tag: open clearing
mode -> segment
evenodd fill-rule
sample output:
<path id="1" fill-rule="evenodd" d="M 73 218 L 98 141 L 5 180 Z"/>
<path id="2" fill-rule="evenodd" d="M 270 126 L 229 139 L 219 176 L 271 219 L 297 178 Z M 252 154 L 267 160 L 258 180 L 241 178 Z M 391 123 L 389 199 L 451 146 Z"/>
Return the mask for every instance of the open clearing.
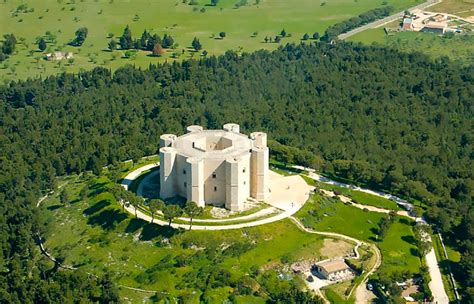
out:
<path id="1" fill-rule="evenodd" d="M 210 0 L 196 0 L 197 5 L 189 5 L 180 0 L 136 0 L 132 1 L 118 0 L 83 0 L 79 1 L 33 0 L 26 3 L 26 9 L 17 12 L 17 7 L 26 2 L 17 0 L 8 0 L 0 2 L 0 24 L 1 34 L 14 33 L 19 41 L 18 52 L 0 65 L 0 80 L 24 78 L 40 75 L 44 76 L 64 71 L 76 72 L 99 66 L 115 69 L 127 63 L 146 68 L 151 63 L 173 60 L 170 53 L 176 52 L 182 58 L 198 57 L 200 55 L 188 50 L 194 37 L 199 38 L 203 47 L 209 54 L 221 54 L 228 50 L 251 52 L 258 49 L 275 49 L 280 44 L 274 43 L 264 43 L 264 37 L 275 37 L 284 29 L 291 36 L 282 39 L 280 43 L 299 42 L 304 33 L 323 32 L 328 26 L 382 5 L 391 5 L 400 10 L 422 2 L 421 0 L 334 0 L 330 1 L 298 0 L 291 1 L 279 0 L 261 0 L 258 5 L 252 0 L 247 1 L 247 5 L 236 8 L 237 0 L 220 0 L 217 6 L 209 6 Z M 126 25 L 130 26 L 133 37 L 138 39 L 144 29 L 162 36 L 166 33 L 172 35 L 176 43 L 176 50 L 170 50 L 161 58 L 149 57 L 149 52 L 138 52 L 134 58 L 128 59 L 123 58 L 124 51 L 108 52 L 107 47 L 109 34 L 113 34 L 116 39 L 121 36 Z M 58 50 L 74 52 L 74 61 L 47 61 L 41 58 L 45 53 Z M 75 31 L 81 27 L 88 27 L 88 35 L 82 47 L 72 47 L 67 45 L 74 37 Z M 56 39 L 56 43 L 48 43 L 48 49 L 43 53 L 39 52 L 36 43 L 37 38 L 44 35 L 48 30 Z M 222 30 L 227 36 L 223 39 L 216 39 Z"/>

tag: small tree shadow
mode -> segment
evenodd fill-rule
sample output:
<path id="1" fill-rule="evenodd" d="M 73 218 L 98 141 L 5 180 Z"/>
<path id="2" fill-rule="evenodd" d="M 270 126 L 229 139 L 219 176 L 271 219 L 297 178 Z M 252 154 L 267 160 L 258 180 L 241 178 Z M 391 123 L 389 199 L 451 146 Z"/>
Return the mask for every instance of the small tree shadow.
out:
<path id="1" fill-rule="evenodd" d="M 161 237 L 170 238 L 174 236 L 183 232 L 183 229 L 175 229 L 168 226 L 161 226 L 156 224 L 152 224 L 150 223 L 144 226 L 141 234 L 140 239 L 144 241 L 148 241 L 153 239 L 157 237 Z"/>
<path id="2" fill-rule="evenodd" d="M 416 239 L 411 235 L 404 235 L 406 236 L 402 236 L 401 239 L 406 242 L 412 245 L 416 245 Z"/>
<path id="3" fill-rule="evenodd" d="M 106 200 L 102 200 L 89 207 L 83 211 L 83 214 L 87 215 L 91 215 L 110 205 L 110 201 Z"/>
<path id="4" fill-rule="evenodd" d="M 406 218 L 400 217 L 399 219 L 399 223 L 407 225 L 412 225 L 412 223 Z"/>
<path id="5" fill-rule="evenodd" d="M 108 209 L 107 209 L 89 218 L 88 223 L 88 224 L 93 226 L 98 225 L 102 227 L 102 228 L 106 230 L 110 230 L 116 227 L 117 224 L 121 222 L 127 218 L 127 214 L 118 210 Z"/>
<path id="6" fill-rule="evenodd" d="M 53 211 L 58 209 L 62 207 L 63 207 L 63 205 L 59 205 L 60 204 L 56 205 L 52 205 L 47 207 L 47 210 Z"/>
<path id="7" fill-rule="evenodd" d="M 419 257 L 419 251 L 415 248 L 410 248 L 410 252 L 412 256 Z"/>
<path id="8" fill-rule="evenodd" d="M 133 233 L 137 231 L 139 229 L 143 227 L 146 223 L 146 221 L 140 219 L 134 218 L 130 220 L 125 230 L 126 233 Z"/>

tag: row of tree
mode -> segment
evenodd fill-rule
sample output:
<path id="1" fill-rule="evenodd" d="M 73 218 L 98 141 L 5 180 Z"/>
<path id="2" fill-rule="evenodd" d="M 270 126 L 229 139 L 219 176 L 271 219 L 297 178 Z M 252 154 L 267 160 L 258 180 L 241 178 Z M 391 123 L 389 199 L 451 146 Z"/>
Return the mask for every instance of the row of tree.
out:
<path id="1" fill-rule="evenodd" d="M 329 42 L 336 39 L 340 34 L 345 33 L 351 30 L 379 19 L 389 16 L 394 9 L 392 6 L 384 6 L 384 7 L 372 9 L 359 15 L 335 24 L 327 28 L 324 34 L 321 38 L 322 42 L 323 41 Z"/>
<path id="2" fill-rule="evenodd" d="M 123 33 L 118 42 L 113 38 L 108 42 L 108 48 L 113 51 L 118 48 L 116 47 L 120 45 L 120 49 L 125 50 L 133 49 L 140 50 L 144 50 L 153 51 L 153 48 L 158 44 L 164 48 L 171 48 L 174 44 L 174 40 L 171 35 L 166 34 L 162 37 L 156 34 L 151 34 L 145 30 L 144 31 L 139 39 L 134 39 L 131 31 L 128 25 L 125 28 Z"/>
<path id="3" fill-rule="evenodd" d="M 168 221 L 168 225 L 171 226 L 172 220 L 183 215 L 187 215 L 190 221 L 189 231 L 191 230 L 194 217 L 201 215 L 204 211 L 203 208 L 198 206 L 195 202 L 191 201 L 187 202 L 183 208 L 176 204 L 166 204 L 160 199 L 151 199 L 146 201 L 132 192 L 125 190 L 122 186 L 117 186 L 112 189 L 112 192 L 117 201 L 125 208 L 131 206 L 135 209 L 135 216 L 137 219 L 137 210 L 142 206 L 146 208 L 151 215 L 151 223 L 153 223 L 156 215 L 159 211 L 164 219 Z"/>
<path id="4" fill-rule="evenodd" d="M 17 41 L 15 36 L 13 35 L 15 34 L 6 34 L 2 37 L 4 38 L 2 45 L 0 47 L 0 62 L 4 61 L 5 60 L 14 53 L 16 46 Z"/>

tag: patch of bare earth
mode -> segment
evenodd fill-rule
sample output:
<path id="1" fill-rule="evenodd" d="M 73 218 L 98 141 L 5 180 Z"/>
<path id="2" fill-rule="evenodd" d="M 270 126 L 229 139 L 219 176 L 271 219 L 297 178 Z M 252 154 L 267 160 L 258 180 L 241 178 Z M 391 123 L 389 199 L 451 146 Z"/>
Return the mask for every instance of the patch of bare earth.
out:
<path id="1" fill-rule="evenodd" d="M 323 247 L 320 250 L 320 255 L 324 257 L 330 258 L 346 256 L 352 253 L 353 249 L 353 245 L 344 241 L 331 239 L 325 239 L 323 243 Z"/>

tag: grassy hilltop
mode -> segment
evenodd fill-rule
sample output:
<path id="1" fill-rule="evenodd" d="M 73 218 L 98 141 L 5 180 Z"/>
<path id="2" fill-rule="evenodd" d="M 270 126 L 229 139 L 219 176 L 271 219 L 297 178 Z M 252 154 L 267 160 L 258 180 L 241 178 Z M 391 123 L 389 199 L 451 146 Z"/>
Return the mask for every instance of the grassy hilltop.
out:
<path id="1" fill-rule="evenodd" d="M 306 32 L 311 36 L 315 32 L 323 33 L 326 28 L 331 25 L 374 8 L 389 4 L 397 9 L 403 9 L 421 2 L 421 0 L 295 0 L 291 1 L 277 0 L 250 0 L 246 1 L 232 0 L 219 0 L 216 6 L 210 6 L 211 0 L 136 0 L 132 1 L 114 0 L 61 0 L 27 1 L 7 0 L 0 3 L 0 34 L 13 33 L 19 42 L 16 53 L 11 58 L 0 64 L 0 80 L 22 79 L 40 75 L 44 76 L 64 71 L 77 72 L 83 69 L 88 70 L 95 66 L 104 66 L 114 69 L 127 63 L 145 67 L 152 63 L 167 60 L 176 60 L 171 58 L 172 53 L 179 55 L 178 59 L 199 57 L 200 53 L 190 51 L 192 39 L 197 37 L 208 54 L 221 54 L 227 50 L 243 51 L 247 52 L 263 48 L 274 49 L 280 44 L 290 42 L 298 42 Z M 134 38 L 139 39 L 144 29 L 154 34 L 162 35 L 171 34 L 176 44 L 175 49 L 169 50 L 160 58 L 147 56 L 151 53 L 142 51 L 131 58 L 124 58 L 124 51 L 111 52 L 106 49 L 111 35 L 116 39 L 121 36 L 126 25 L 130 26 Z M 45 53 L 58 50 L 74 52 L 74 60 L 48 61 L 42 59 Z M 82 47 L 72 47 L 67 44 L 73 40 L 75 31 L 81 27 L 88 27 L 88 35 Z M 48 30 L 55 38 L 55 42 L 48 42 L 47 49 L 40 53 L 36 42 L 39 37 L 46 37 Z M 273 38 L 284 29 L 289 34 L 278 43 L 264 43 L 265 36 Z M 225 38 L 220 39 L 219 32 L 226 32 Z"/>

